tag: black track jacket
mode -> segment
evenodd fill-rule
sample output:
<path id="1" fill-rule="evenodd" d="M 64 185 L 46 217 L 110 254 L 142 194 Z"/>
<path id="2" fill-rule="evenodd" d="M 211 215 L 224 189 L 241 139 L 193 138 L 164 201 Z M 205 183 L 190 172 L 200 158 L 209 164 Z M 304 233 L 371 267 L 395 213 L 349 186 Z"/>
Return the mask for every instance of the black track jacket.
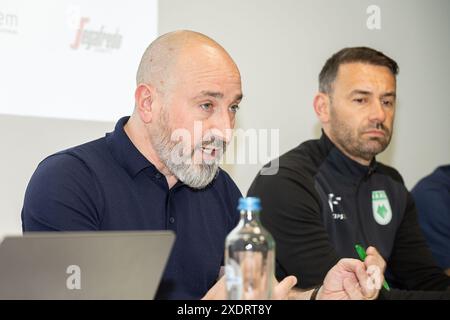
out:
<path id="1" fill-rule="evenodd" d="M 278 173 L 276 161 L 272 161 L 270 166 L 266 165 L 256 177 L 248 192 L 248 196 L 256 196 L 261 198 L 262 203 L 261 222 L 273 236 L 276 242 L 277 275 L 279 279 L 289 275 L 297 276 L 300 288 L 308 288 L 322 283 L 326 274 L 340 258 L 358 258 L 354 245 L 359 244 L 366 248 L 370 246 L 376 247 L 387 263 L 386 279 L 392 287 L 415 291 L 393 290 L 389 292 L 382 290 L 381 298 L 395 299 L 450 298 L 450 279 L 435 263 L 417 222 L 416 210 L 412 197 L 404 185 L 402 177 L 396 170 L 373 160 L 369 166 L 364 166 L 350 159 L 334 146 L 324 132 L 320 140 L 307 141 L 278 158 L 279 164 Z"/>

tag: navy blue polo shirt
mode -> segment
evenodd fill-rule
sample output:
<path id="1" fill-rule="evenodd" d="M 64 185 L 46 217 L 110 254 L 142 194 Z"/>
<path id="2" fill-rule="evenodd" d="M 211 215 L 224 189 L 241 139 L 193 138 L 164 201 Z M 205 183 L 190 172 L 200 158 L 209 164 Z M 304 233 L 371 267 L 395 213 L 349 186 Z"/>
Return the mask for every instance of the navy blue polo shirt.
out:
<path id="1" fill-rule="evenodd" d="M 156 298 L 163 299 L 200 299 L 216 281 L 223 261 L 225 237 L 238 223 L 239 215 L 236 209 L 240 191 L 226 172 L 220 170 L 214 180 L 204 189 L 196 190 L 178 181 L 170 190 L 165 178 L 136 148 L 126 134 L 123 128 L 129 117 L 124 117 L 118 121 L 114 131 L 99 139 L 59 152 L 48 157 L 39 164 L 27 187 L 22 212 L 22 231 L 40 231 L 133 230 L 173 230 L 176 234 L 176 240 L 160 285 Z"/>

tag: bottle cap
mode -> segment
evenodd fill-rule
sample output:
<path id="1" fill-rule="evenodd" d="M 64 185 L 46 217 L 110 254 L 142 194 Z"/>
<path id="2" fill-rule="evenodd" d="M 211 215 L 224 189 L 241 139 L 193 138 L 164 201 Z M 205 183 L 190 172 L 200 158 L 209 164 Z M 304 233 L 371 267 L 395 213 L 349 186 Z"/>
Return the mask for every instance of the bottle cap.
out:
<path id="1" fill-rule="evenodd" d="M 249 197 L 245 198 L 241 197 L 239 200 L 238 210 L 240 211 L 244 210 L 245 211 L 261 211 L 261 202 L 259 198 L 255 197 Z"/>

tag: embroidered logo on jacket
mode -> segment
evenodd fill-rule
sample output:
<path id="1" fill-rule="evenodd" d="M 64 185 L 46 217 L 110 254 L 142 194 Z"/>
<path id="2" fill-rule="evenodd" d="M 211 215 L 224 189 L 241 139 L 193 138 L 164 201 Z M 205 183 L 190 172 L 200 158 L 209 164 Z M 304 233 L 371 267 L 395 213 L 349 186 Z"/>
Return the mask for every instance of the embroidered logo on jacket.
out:
<path id="1" fill-rule="evenodd" d="M 372 209 L 374 218 L 377 223 L 381 225 L 386 225 L 391 222 L 392 217 L 392 213 L 390 203 L 386 193 L 384 190 L 378 190 L 376 191 L 372 191 Z"/>
<path id="2" fill-rule="evenodd" d="M 343 199 L 339 196 L 335 196 L 333 193 L 329 193 L 331 194 L 328 194 L 328 204 L 332 213 L 332 215 L 333 219 L 338 220 L 343 220 L 347 219 L 347 217 L 343 211 L 339 202 Z"/>

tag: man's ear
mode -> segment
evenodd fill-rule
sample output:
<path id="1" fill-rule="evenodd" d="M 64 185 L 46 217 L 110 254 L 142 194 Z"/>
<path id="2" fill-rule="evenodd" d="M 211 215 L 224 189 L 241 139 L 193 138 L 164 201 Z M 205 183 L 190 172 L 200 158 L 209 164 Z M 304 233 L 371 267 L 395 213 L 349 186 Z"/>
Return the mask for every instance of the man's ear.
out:
<path id="1" fill-rule="evenodd" d="M 145 124 L 152 122 L 153 110 L 153 104 L 156 92 L 156 91 L 151 85 L 143 84 L 139 84 L 135 91 L 135 108 L 141 119 Z"/>
<path id="2" fill-rule="evenodd" d="M 330 109 L 330 99 L 328 95 L 324 93 L 320 92 L 315 95 L 313 103 L 315 112 L 319 119 L 322 123 L 328 123 L 329 121 L 330 115 L 329 117 Z"/>

